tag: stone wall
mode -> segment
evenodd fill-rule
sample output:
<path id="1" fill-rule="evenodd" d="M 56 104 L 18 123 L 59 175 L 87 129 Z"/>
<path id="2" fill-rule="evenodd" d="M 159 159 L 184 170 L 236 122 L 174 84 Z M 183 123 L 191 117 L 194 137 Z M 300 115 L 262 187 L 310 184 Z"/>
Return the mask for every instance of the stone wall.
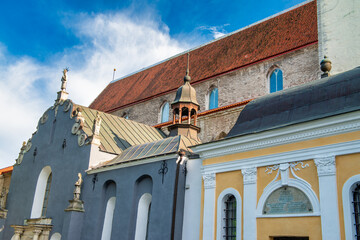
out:
<path id="1" fill-rule="evenodd" d="M 332 74 L 343 72 L 354 68 L 360 65 L 360 0 L 348 0 L 344 1 L 332 0 L 317 0 L 318 18 L 318 28 L 319 50 L 319 59 L 322 60 L 325 54 L 332 62 Z"/>
<path id="2" fill-rule="evenodd" d="M 269 93 L 269 74 L 277 67 L 283 71 L 283 81 L 284 89 L 318 79 L 320 75 L 317 44 L 314 44 L 286 54 L 275 57 L 259 63 L 236 70 L 231 72 L 193 85 L 197 92 L 197 99 L 200 105 L 200 112 L 207 110 L 207 96 L 210 90 L 214 87 L 218 87 L 218 106 L 221 107 L 235 103 L 259 97 Z M 125 108 L 121 109 L 113 113 L 118 116 L 122 116 L 126 113 L 129 117 L 132 120 L 150 125 L 155 125 L 160 123 L 160 112 L 162 104 L 166 101 L 171 103 L 175 97 L 175 92 L 174 92 Z M 200 139 L 204 142 L 216 139 L 221 132 L 227 133 L 234 124 L 239 114 L 240 110 L 236 111 L 233 109 L 224 113 L 218 112 L 205 117 L 200 117 L 198 126 L 201 127 Z M 173 119 L 171 110 L 169 120 Z"/>

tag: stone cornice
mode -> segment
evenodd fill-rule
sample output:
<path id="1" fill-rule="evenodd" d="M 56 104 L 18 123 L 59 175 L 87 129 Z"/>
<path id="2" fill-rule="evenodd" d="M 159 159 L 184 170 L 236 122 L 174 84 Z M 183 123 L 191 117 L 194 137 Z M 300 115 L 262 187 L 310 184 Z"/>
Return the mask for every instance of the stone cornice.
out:
<path id="1" fill-rule="evenodd" d="M 316 120 L 309 122 L 294 125 L 260 133 L 236 137 L 210 143 L 199 145 L 192 148 L 203 159 L 211 158 L 226 155 L 264 148 L 285 144 L 302 141 L 339 134 L 360 130 L 360 111 L 335 116 L 324 119 Z"/>
<path id="2" fill-rule="evenodd" d="M 335 156 L 360 152 L 360 139 L 355 141 L 347 142 L 328 145 L 317 147 L 298 150 L 268 155 L 261 156 L 257 157 L 231 161 L 227 162 L 212 164 L 203 166 L 202 169 L 203 174 L 210 172 L 216 173 L 223 172 L 239 170 L 250 167 L 254 166 L 254 163 L 256 163 L 256 167 L 260 167 L 274 165 L 278 164 L 295 162 L 319 158 L 319 156 L 327 156 L 331 155 Z"/>

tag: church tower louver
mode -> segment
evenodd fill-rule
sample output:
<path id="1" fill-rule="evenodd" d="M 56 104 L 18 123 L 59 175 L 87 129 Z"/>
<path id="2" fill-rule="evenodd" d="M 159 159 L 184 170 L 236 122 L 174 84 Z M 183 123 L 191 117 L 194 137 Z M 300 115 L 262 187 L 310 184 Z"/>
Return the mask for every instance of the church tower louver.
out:
<path id="1" fill-rule="evenodd" d="M 200 108 L 196 98 L 196 90 L 192 87 L 190 83 L 191 79 L 189 73 L 189 52 L 187 58 L 187 67 L 186 74 L 184 78 L 184 84 L 178 88 L 175 99 L 171 104 L 172 109 L 173 113 L 173 120 L 172 124 L 168 128 L 170 133 L 169 136 L 183 135 L 195 140 L 199 141 L 198 134 L 200 132 L 200 128 L 196 126 L 197 120 L 197 115 Z"/>

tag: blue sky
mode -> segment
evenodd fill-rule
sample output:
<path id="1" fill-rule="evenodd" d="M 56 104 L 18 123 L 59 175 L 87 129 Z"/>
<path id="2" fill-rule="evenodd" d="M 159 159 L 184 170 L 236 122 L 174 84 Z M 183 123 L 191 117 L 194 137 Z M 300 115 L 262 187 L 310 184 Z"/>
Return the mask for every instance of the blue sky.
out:
<path id="1" fill-rule="evenodd" d="M 120 77 L 155 63 L 191 48 L 212 40 L 224 34 L 229 33 L 282 11 L 302 2 L 302 0 L 268 0 L 248 1 L 242 0 L 172 1 L 160 0 L 156 1 L 104 0 L 93 1 L 59 0 L 3 0 L 0 18 L 0 99 L 0 108 L 3 116 L 0 121 L 0 168 L 12 165 L 17 157 L 22 141 L 27 141 L 35 130 L 38 120 L 42 114 L 53 102 L 59 89 L 62 69 L 66 67 L 70 67 L 68 86 L 69 97 L 77 103 L 87 106 L 112 79 L 113 68 L 117 68 L 116 77 Z"/>

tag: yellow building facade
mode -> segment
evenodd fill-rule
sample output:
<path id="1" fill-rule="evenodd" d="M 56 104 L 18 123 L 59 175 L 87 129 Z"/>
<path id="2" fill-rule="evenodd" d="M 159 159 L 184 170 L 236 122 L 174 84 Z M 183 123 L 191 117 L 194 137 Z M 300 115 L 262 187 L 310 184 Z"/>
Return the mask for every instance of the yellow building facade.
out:
<path id="1" fill-rule="evenodd" d="M 360 67 L 347 72 L 319 80 L 315 82 L 260 98 L 248 104 L 241 113 L 237 122 L 226 138 L 222 140 L 193 147 L 200 156 L 201 165 L 202 187 L 201 196 L 198 196 L 200 203 L 200 222 L 199 239 L 242 239 L 246 240 L 257 239 L 283 240 L 330 239 L 358 239 L 359 229 L 359 204 L 356 199 L 360 197 L 360 93 Z"/>

